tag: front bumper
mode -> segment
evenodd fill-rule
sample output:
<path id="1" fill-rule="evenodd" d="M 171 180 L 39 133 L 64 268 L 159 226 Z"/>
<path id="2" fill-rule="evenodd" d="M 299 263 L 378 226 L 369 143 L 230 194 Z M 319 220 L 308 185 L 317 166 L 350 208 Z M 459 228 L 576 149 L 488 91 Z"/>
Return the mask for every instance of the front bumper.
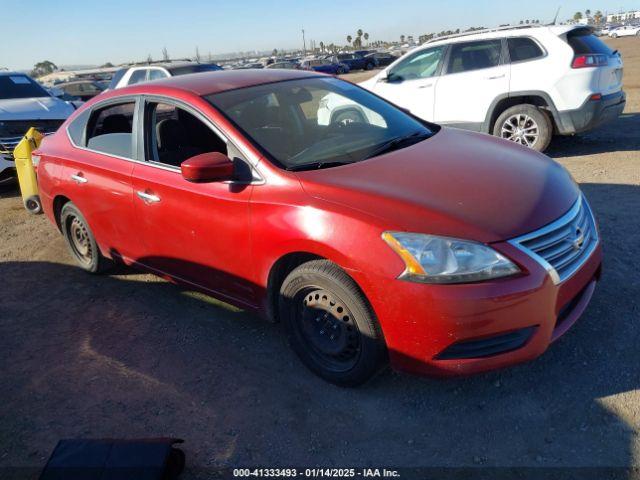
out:
<path id="1" fill-rule="evenodd" d="M 380 278 L 375 281 L 377 293 L 368 295 L 381 323 L 393 368 L 418 374 L 440 376 L 466 375 L 509 366 L 535 358 L 543 353 L 551 343 L 567 331 L 585 310 L 600 276 L 602 253 L 600 243 L 577 272 L 556 286 L 546 270 L 531 257 L 509 243 L 505 242 L 493 246 L 517 262 L 524 273 L 520 276 L 473 284 L 451 285 L 427 285 L 396 280 L 386 281 Z M 491 353 L 478 357 L 459 355 L 460 348 L 453 348 L 458 358 L 451 358 L 452 346 L 466 343 L 475 348 L 485 340 L 494 345 L 500 338 L 520 341 L 511 344 L 514 348 Z"/>
<path id="2" fill-rule="evenodd" d="M 12 159 L 8 158 L 2 154 L 0 154 L 0 185 L 10 182 L 14 181 L 16 173 L 15 170 L 15 163 Z"/>
<path id="3" fill-rule="evenodd" d="M 558 132 L 562 135 L 569 135 L 586 131 L 593 129 L 605 123 L 616 119 L 624 110 L 626 103 L 625 92 L 621 91 L 617 93 L 603 96 L 598 100 L 592 100 L 588 99 L 582 106 L 577 109 L 558 112 L 557 125 Z"/>

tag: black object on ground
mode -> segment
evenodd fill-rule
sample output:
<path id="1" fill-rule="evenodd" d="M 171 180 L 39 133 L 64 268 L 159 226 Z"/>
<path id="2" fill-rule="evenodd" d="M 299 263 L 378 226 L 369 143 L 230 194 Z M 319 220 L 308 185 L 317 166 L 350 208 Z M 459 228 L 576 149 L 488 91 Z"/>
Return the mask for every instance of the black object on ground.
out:
<path id="1" fill-rule="evenodd" d="M 40 480 L 172 480 L 177 478 L 183 470 L 185 463 L 185 452 L 173 446 L 184 441 L 174 438 L 154 438 L 150 439 L 68 439 L 59 441 L 40 476 Z"/>

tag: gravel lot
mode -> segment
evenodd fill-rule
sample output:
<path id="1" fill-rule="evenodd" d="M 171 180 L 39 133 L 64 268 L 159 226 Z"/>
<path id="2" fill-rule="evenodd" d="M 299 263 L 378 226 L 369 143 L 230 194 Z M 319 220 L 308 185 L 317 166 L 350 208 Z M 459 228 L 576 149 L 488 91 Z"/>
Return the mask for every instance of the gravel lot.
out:
<path id="1" fill-rule="evenodd" d="M 4 467 L 26 467 L 24 475 L 36 476 L 59 438 L 169 436 L 184 437 L 188 464 L 193 467 L 300 465 L 345 466 L 640 466 L 640 274 L 640 37 L 611 41 L 623 54 L 628 105 L 621 119 L 593 133 L 555 141 L 548 154 L 568 167 L 585 192 L 599 220 L 605 248 L 605 273 L 589 308 L 579 323 L 538 360 L 511 369 L 463 379 L 437 380 L 387 372 L 362 388 L 349 390 L 332 386 L 309 374 L 287 346 L 279 326 L 148 275 L 125 270 L 103 277 L 90 277 L 73 266 L 62 238 L 43 216 L 28 216 L 15 189 L 0 192 L 0 385 L 0 478 Z"/>

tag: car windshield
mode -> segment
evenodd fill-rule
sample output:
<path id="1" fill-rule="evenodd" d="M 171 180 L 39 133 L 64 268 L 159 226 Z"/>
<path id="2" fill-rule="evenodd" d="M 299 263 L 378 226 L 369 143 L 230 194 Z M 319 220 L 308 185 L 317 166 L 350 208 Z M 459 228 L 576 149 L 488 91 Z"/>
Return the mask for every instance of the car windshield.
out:
<path id="1" fill-rule="evenodd" d="M 26 98 L 49 97 L 50 95 L 38 84 L 33 80 L 25 75 L 2 75 L 0 78 L 0 99 L 15 99 Z"/>
<path id="2" fill-rule="evenodd" d="M 289 170 L 304 170 L 357 162 L 394 150 L 409 146 L 433 135 L 436 127 L 430 128 L 387 102 L 359 87 L 335 78 L 309 78 L 279 82 L 227 91 L 210 95 L 205 98 L 226 116 L 256 144 L 264 150 L 276 164 Z"/>

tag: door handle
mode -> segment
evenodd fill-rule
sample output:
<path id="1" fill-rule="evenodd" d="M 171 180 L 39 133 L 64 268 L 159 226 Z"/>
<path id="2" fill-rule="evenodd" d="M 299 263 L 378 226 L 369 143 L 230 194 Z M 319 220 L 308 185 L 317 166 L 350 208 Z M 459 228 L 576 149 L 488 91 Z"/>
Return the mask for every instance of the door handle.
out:
<path id="1" fill-rule="evenodd" d="M 419 86 L 418 88 L 429 88 L 433 86 L 433 83 L 428 83 L 430 84 L 424 84 Z"/>
<path id="2" fill-rule="evenodd" d="M 486 77 L 486 79 L 491 80 L 503 78 L 505 77 L 505 74 L 501 74 L 501 75 L 492 76 L 488 77 Z"/>
<path id="3" fill-rule="evenodd" d="M 77 183 L 79 184 L 83 184 L 88 182 L 88 181 L 82 174 L 78 173 L 79 174 L 75 174 L 71 175 L 71 179 Z"/>
<path id="4" fill-rule="evenodd" d="M 138 197 L 142 199 L 145 203 L 156 203 L 160 201 L 160 197 L 156 195 L 147 193 L 143 191 L 137 191 L 136 193 Z"/>

